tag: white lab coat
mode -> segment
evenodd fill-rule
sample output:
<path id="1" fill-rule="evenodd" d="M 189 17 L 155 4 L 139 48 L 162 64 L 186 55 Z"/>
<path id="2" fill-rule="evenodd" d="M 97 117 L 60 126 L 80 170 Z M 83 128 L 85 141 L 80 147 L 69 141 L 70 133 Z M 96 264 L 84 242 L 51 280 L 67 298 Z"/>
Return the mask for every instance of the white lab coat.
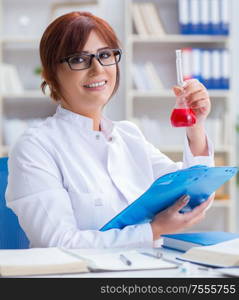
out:
<path id="1" fill-rule="evenodd" d="M 213 165 L 213 148 L 208 138 L 210 156 L 194 157 L 185 138 L 184 162 L 174 162 L 145 140 L 137 126 L 128 121 L 113 122 L 105 118 L 101 119 L 101 132 L 93 130 L 93 120 L 65 109 L 59 105 L 54 115 L 48 118 L 39 125 L 27 129 L 15 145 L 9 155 L 9 174 L 6 195 L 7 206 L 13 210 L 18 217 L 20 224 L 30 241 L 31 247 L 51 247 L 55 246 L 73 248 L 135 247 L 149 247 L 153 245 L 152 231 L 149 223 L 127 226 L 123 230 L 115 229 L 104 232 L 98 231 L 103 225 L 147 190 L 154 180 L 160 176 L 178 169 L 198 164 Z"/>

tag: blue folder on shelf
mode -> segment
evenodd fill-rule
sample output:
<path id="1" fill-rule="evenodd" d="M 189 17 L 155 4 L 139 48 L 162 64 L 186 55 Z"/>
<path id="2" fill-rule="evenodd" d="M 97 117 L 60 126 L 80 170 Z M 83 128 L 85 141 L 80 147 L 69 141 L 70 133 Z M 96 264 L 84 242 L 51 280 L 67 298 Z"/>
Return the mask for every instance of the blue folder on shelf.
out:
<path id="1" fill-rule="evenodd" d="M 204 201 L 222 185 L 236 174 L 239 168 L 227 166 L 211 167 L 201 165 L 197 165 L 189 168 L 179 170 L 175 172 L 169 173 L 155 180 L 148 190 L 127 207 L 118 214 L 101 228 L 100 231 L 105 231 L 114 228 L 121 229 L 128 225 L 131 225 L 149 222 L 156 214 L 170 206 L 183 195 L 188 194 L 190 197 L 190 202 L 182 210 L 182 212 L 189 211 Z"/>

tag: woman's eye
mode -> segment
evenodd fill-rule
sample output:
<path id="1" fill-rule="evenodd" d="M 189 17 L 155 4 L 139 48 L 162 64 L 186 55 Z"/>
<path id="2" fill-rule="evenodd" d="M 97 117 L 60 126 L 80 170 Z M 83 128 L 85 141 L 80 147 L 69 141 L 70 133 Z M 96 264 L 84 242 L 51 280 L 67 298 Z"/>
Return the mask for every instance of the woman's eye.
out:
<path id="1" fill-rule="evenodd" d="M 77 57 L 72 57 L 70 61 L 70 63 L 77 64 L 82 63 L 86 60 L 84 58 L 80 56 L 75 56 Z"/>
<path id="2" fill-rule="evenodd" d="M 100 53 L 99 57 L 101 58 L 99 59 L 109 59 L 107 58 L 111 57 L 112 53 L 107 51 L 108 52 L 104 52 Z"/>

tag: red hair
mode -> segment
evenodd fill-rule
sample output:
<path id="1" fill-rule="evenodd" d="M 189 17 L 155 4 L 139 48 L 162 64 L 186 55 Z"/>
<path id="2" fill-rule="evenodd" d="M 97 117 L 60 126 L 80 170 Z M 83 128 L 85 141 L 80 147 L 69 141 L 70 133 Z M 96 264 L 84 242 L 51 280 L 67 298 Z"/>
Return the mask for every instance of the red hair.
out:
<path id="1" fill-rule="evenodd" d="M 43 80 L 41 87 L 44 94 L 47 84 L 50 89 L 50 94 L 51 98 L 57 101 L 61 98 L 61 90 L 56 75 L 57 69 L 60 59 L 76 52 L 80 52 L 86 43 L 91 31 L 93 30 L 106 42 L 109 47 L 115 48 L 119 48 L 119 41 L 112 27 L 104 20 L 88 12 L 72 12 L 63 15 L 54 20 L 51 24 L 49 24 L 42 36 L 40 43 L 40 57 L 42 65 L 42 74 Z M 112 95 L 118 90 L 120 76 L 118 64 L 116 66 L 117 71 L 116 82 Z"/>

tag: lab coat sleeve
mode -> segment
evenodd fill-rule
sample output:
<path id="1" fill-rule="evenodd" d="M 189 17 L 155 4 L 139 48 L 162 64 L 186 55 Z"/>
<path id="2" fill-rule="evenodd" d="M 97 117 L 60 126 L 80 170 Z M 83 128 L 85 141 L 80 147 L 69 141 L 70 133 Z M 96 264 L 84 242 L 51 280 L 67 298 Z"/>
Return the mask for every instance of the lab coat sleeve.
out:
<path id="1" fill-rule="evenodd" d="M 206 135 L 208 149 L 209 155 L 207 156 L 194 156 L 191 151 L 186 133 L 185 134 L 184 140 L 183 157 L 182 161 L 174 161 L 149 142 L 147 140 L 139 128 L 132 122 L 124 121 L 120 124 L 126 128 L 127 128 L 127 132 L 133 136 L 134 138 L 139 140 L 144 146 L 151 165 L 154 179 L 156 179 L 168 173 L 176 171 L 180 169 L 187 168 L 199 164 L 210 166 L 214 166 L 214 147 L 207 134 Z"/>
<path id="2" fill-rule="evenodd" d="M 165 174 L 176 171 L 180 169 L 187 168 L 199 164 L 209 166 L 214 166 L 214 148 L 212 143 L 210 139 L 206 133 L 206 136 L 209 156 L 195 156 L 192 154 L 186 133 L 184 139 L 183 162 L 176 162 L 172 161 L 169 157 L 162 153 L 155 147 L 151 144 L 147 142 L 147 146 L 151 160 L 154 177 L 156 179 Z M 207 210 L 212 207 L 212 202 L 207 208 Z"/>
<path id="3" fill-rule="evenodd" d="M 176 171 L 180 169 L 187 168 L 198 164 L 210 166 L 214 166 L 214 150 L 213 145 L 208 136 L 206 134 L 209 156 L 194 156 L 191 151 L 188 140 L 187 136 L 185 134 L 184 143 L 183 156 L 183 160 L 178 162 L 172 160 L 158 149 L 151 144 L 147 142 L 147 146 L 152 164 L 153 172 L 155 180 L 156 179 L 164 174 Z"/>
<path id="4" fill-rule="evenodd" d="M 96 230 L 78 230 L 70 198 L 67 191 L 64 187 L 61 173 L 51 154 L 41 145 L 33 140 L 26 139 L 17 143 L 10 154 L 8 163 L 9 171 L 8 184 L 6 192 L 6 198 L 7 206 L 13 210 L 18 217 L 21 226 L 25 232 L 30 242 L 30 247 L 55 247 L 78 248 L 139 247 L 151 247 L 153 244 L 153 238 L 150 223 L 128 226 L 121 230 L 117 229 L 113 229 L 103 232 Z"/>

